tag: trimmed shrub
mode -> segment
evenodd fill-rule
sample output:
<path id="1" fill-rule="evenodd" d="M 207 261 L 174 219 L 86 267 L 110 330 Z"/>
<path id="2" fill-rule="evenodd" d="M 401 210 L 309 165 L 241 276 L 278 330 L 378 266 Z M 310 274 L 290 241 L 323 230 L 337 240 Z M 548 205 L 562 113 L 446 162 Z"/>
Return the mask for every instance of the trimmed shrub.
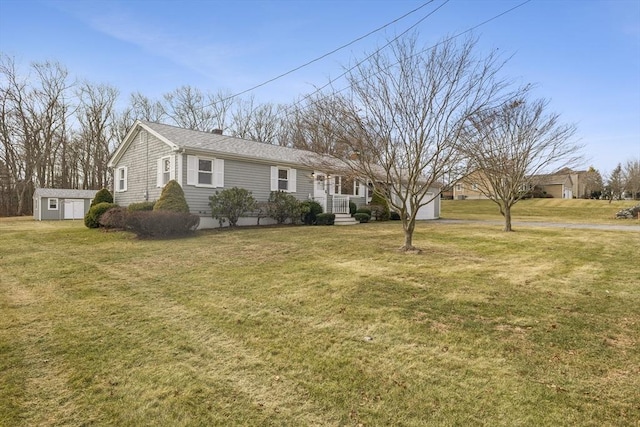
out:
<path id="1" fill-rule="evenodd" d="M 306 225 L 311 225 L 315 224 L 317 215 L 322 213 L 323 209 L 321 204 L 315 201 L 308 200 L 300 203 L 301 208 L 302 222 Z"/>
<path id="2" fill-rule="evenodd" d="M 90 205 L 91 206 L 93 206 L 97 204 L 105 202 L 108 203 L 113 203 L 113 197 L 111 193 L 108 189 L 104 188 L 100 190 L 99 190 L 94 197 Z"/>
<path id="3" fill-rule="evenodd" d="M 99 221 L 101 216 L 107 211 L 112 208 L 116 206 L 115 204 L 106 202 L 102 202 L 95 205 L 91 207 L 87 213 L 85 214 L 84 221 L 85 226 L 89 228 L 98 228 L 100 225 Z"/>
<path id="4" fill-rule="evenodd" d="M 182 236 L 194 232 L 197 228 L 200 221 L 200 217 L 189 213 L 157 210 L 152 211 L 138 211 L 130 213 L 126 216 L 125 227 L 128 230 L 133 232 L 139 237 L 153 237 L 158 238 L 178 236 Z"/>
<path id="5" fill-rule="evenodd" d="M 321 213 L 316 216 L 316 224 L 319 225 L 334 225 L 335 221 L 335 214 L 329 213 Z"/>
<path id="6" fill-rule="evenodd" d="M 297 223 L 300 218 L 301 207 L 299 201 L 292 195 L 278 191 L 272 191 L 269 197 L 267 208 L 268 217 L 275 219 L 278 224 L 284 224 L 288 219 L 293 223 Z"/>
<path id="7" fill-rule="evenodd" d="M 372 212 L 373 211 L 369 208 L 366 208 L 362 207 L 357 209 L 356 214 L 359 213 L 365 213 L 369 215 L 371 218 Z"/>
<path id="8" fill-rule="evenodd" d="M 354 218 L 361 223 L 368 223 L 371 217 L 368 213 L 360 212 L 358 212 L 354 214 Z"/>
<path id="9" fill-rule="evenodd" d="M 357 206 L 354 202 L 350 201 L 349 202 L 349 207 L 350 215 L 353 216 L 354 216 L 357 210 Z"/>
<path id="10" fill-rule="evenodd" d="M 156 202 L 154 200 L 153 202 L 149 201 L 144 201 L 146 202 L 134 203 L 130 204 L 127 208 L 129 212 L 144 211 L 152 211 L 154 208 Z"/>
<path id="11" fill-rule="evenodd" d="M 164 187 L 160 197 L 153 207 L 154 211 L 165 211 L 189 213 L 189 207 L 186 201 L 183 190 L 178 182 L 174 180 L 170 180 Z"/>
<path id="12" fill-rule="evenodd" d="M 376 221 L 386 221 L 390 219 L 390 212 L 387 201 L 377 192 L 374 191 L 370 205 L 371 210 L 372 214 Z"/>
<path id="13" fill-rule="evenodd" d="M 395 211 L 391 211 L 393 212 L 390 212 L 390 220 L 397 221 L 401 219 L 401 217 L 399 213 Z"/>
<path id="14" fill-rule="evenodd" d="M 225 220 L 229 222 L 229 227 L 235 227 L 240 217 L 246 212 L 253 211 L 257 206 L 257 202 L 253 197 L 251 192 L 243 188 L 233 187 L 234 188 L 222 190 L 221 192 L 216 191 L 215 195 L 209 197 L 212 210 L 212 217 L 218 220 L 221 227 Z"/>
<path id="15" fill-rule="evenodd" d="M 125 222 L 128 211 L 128 209 L 123 207 L 116 206 L 109 209 L 100 216 L 98 221 L 100 226 L 107 229 L 125 229 Z"/>

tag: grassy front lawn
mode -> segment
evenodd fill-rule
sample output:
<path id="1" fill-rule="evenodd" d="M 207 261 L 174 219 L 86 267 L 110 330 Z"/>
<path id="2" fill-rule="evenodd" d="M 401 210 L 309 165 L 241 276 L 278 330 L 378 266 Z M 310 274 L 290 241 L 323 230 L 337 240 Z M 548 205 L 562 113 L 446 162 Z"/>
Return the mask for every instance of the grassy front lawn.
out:
<path id="1" fill-rule="evenodd" d="M 569 199 L 552 199 L 528 199 L 519 201 L 512 210 L 512 218 L 514 222 L 521 221 L 539 221 L 627 225 L 639 225 L 640 221 L 636 220 L 615 220 L 615 215 L 619 210 L 639 205 L 640 201 L 614 201 L 610 203 L 603 200 Z M 470 219 L 499 220 L 503 219 L 496 204 L 488 200 L 442 200 L 441 217 L 449 219 Z"/>
<path id="2" fill-rule="evenodd" d="M 640 269 L 638 258 L 640 237 L 637 233 L 520 227 L 518 233 L 503 233 L 492 226 L 427 222 L 417 226 L 414 243 L 425 251 L 419 255 L 407 255 L 394 251 L 403 241 L 399 222 L 363 224 L 351 227 L 290 227 L 201 232 L 189 239 L 158 241 L 137 240 L 127 233 L 108 233 L 84 228 L 81 222 L 40 222 L 0 219 L 0 426 L 107 425 L 335 426 L 554 425 L 634 426 L 640 418 Z"/>

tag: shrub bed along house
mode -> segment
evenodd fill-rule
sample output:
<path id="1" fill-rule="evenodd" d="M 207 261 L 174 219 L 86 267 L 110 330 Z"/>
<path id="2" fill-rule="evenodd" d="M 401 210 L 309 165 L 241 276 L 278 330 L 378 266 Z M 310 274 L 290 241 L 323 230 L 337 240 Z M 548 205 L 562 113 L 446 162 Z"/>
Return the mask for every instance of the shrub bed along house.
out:
<path id="1" fill-rule="evenodd" d="M 329 213 L 323 213 L 316 216 L 316 224 L 319 225 L 334 225 L 335 221 L 335 214 Z"/>
<path id="2" fill-rule="evenodd" d="M 147 202 L 133 203 L 128 205 L 127 209 L 129 212 L 142 211 L 151 211 L 153 210 L 155 205 L 155 201 L 145 201 Z"/>
<path id="3" fill-rule="evenodd" d="M 197 228 L 200 221 L 200 217 L 189 213 L 168 211 L 155 211 L 139 211 L 128 213 L 125 222 L 125 227 L 128 231 L 132 231 L 139 237 L 168 237 L 185 235 L 194 232 Z"/>
<path id="4" fill-rule="evenodd" d="M 322 214 L 323 209 L 321 204 L 312 200 L 308 200 L 301 202 L 302 218 L 302 222 L 306 225 L 312 225 L 316 223 L 317 215 Z"/>
<path id="5" fill-rule="evenodd" d="M 101 202 L 93 205 L 85 215 L 84 219 L 84 223 L 87 228 L 98 228 L 100 225 L 99 221 L 101 216 L 110 209 L 117 206 L 115 204 L 107 202 Z"/>
<path id="6" fill-rule="evenodd" d="M 361 223 L 368 223 L 371 217 L 368 213 L 360 212 L 358 212 L 354 214 L 354 218 Z"/>
<path id="7" fill-rule="evenodd" d="M 128 212 L 127 208 L 115 206 L 106 211 L 99 217 L 98 222 L 100 227 L 107 229 L 125 229 L 125 223 Z"/>

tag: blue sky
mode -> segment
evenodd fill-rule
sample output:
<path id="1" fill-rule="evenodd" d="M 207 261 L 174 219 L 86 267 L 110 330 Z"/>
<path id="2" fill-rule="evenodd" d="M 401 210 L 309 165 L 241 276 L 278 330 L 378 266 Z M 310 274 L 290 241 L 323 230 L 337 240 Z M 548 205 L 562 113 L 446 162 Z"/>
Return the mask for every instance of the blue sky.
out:
<path id="1" fill-rule="evenodd" d="M 72 75 L 96 83 L 108 83 L 120 89 L 121 105 L 125 105 L 131 92 L 138 91 L 154 99 L 182 85 L 191 85 L 208 92 L 226 91 L 237 94 L 322 55 L 398 18 L 429 0 L 334 0 L 312 1 L 274 0 L 270 1 L 156 0 L 0 0 L 0 51 L 14 57 L 25 69 L 31 61 L 57 60 L 67 67 Z M 498 48 L 508 60 L 503 74 L 519 84 L 536 83 L 535 96 L 551 99 L 550 109 L 561 114 L 563 120 L 578 125 L 577 136 L 585 146 L 585 168 L 591 164 L 607 174 L 619 163 L 640 158 L 640 0 L 532 0 L 520 7 L 474 30 L 479 39 L 479 54 Z M 288 103 L 341 74 L 344 66 L 383 45 L 387 39 L 400 33 L 440 6 L 439 10 L 416 26 L 424 45 L 429 45 L 448 35 L 458 34 L 520 4 L 525 0 L 435 0 L 400 21 L 324 59 L 252 92 L 258 102 Z"/>

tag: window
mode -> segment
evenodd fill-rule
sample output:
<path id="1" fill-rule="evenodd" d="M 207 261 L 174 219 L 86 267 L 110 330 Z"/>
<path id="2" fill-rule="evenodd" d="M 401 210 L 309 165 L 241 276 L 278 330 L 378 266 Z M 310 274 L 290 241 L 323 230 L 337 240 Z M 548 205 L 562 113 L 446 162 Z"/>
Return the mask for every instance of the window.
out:
<path id="1" fill-rule="evenodd" d="M 58 198 L 49 198 L 48 201 L 48 210 L 58 210 Z"/>
<path id="2" fill-rule="evenodd" d="M 364 196 L 364 185 L 358 180 L 354 180 L 354 189 L 353 194 L 356 196 Z"/>
<path id="3" fill-rule="evenodd" d="M 115 191 L 118 192 L 123 192 L 127 190 L 127 168 L 128 167 L 125 166 L 117 168 L 116 172 L 116 176 Z"/>
<path id="4" fill-rule="evenodd" d="M 210 186 L 213 185 L 213 161 L 208 159 L 198 159 L 198 184 L 202 185 L 206 185 Z"/>
<path id="5" fill-rule="evenodd" d="M 220 159 L 207 158 L 195 156 L 187 156 L 187 185 L 192 185 L 202 187 L 224 187 L 224 161 Z"/>
<path id="6" fill-rule="evenodd" d="M 456 190 L 458 191 L 462 191 L 463 187 L 462 184 L 456 184 Z"/>
<path id="7" fill-rule="evenodd" d="M 472 182 L 472 189 L 475 191 L 479 190 L 478 189 L 478 184 L 474 182 L 473 184 Z"/>
<path id="8" fill-rule="evenodd" d="M 172 156 L 166 156 L 158 159 L 157 168 L 157 187 L 164 187 L 170 180 L 175 179 L 175 158 Z"/>
<path id="9" fill-rule="evenodd" d="M 289 180 L 288 176 L 289 174 L 289 170 L 287 169 L 278 169 L 278 190 L 283 191 L 287 191 L 288 189 Z"/>
<path id="10" fill-rule="evenodd" d="M 272 166 L 271 169 L 271 191 L 296 192 L 296 169 L 288 168 L 284 167 Z"/>

